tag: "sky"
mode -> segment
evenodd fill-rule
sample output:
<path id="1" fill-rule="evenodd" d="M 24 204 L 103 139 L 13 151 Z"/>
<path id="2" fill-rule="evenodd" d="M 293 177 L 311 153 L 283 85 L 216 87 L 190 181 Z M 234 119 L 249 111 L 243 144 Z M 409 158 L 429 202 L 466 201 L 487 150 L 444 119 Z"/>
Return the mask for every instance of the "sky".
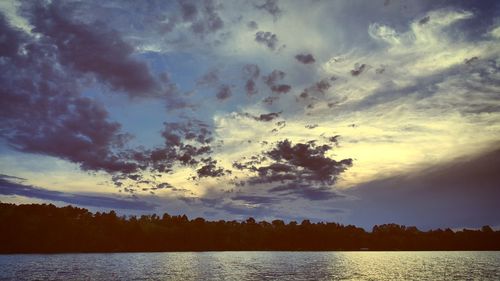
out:
<path id="1" fill-rule="evenodd" d="M 123 214 L 182 214 L 214 220 L 238 220 L 253 217 L 260 220 L 332 221 L 369 228 L 376 224 L 395 223 L 423 228 L 500 227 L 500 76 L 500 1 L 435 0 L 309 1 L 250 0 L 230 1 L 203 0 L 195 1 L 7 1 L 0 1 L 0 202 L 71 204 L 99 211 L 114 209 Z"/>

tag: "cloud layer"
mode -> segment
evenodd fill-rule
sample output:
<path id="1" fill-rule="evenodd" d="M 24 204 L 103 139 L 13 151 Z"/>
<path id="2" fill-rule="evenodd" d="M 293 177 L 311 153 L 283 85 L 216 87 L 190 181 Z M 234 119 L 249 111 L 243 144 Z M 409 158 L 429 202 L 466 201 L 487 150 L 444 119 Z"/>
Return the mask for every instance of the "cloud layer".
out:
<path id="1" fill-rule="evenodd" d="M 9 174 L 27 178 L 33 185 L 23 186 L 4 177 L 3 195 L 16 194 L 50 200 L 67 196 L 60 190 L 36 189 L 41 175 L 24 167 L 19 155 L 35 161 L 62 161 L 64 168 L 54 166 L 50 171 L 55 175 L 44 187 L 63 186 L 69 181 L 66 171 L 73 169 L 83 177 L 105 179 L 95 187 L 96 192 L 124 192 L 147 197 L 152 202 L 166 202 L 181 212 L 185 210 L 222 217 L 231 215 L 294 218 L 300 217 L 346 219 L 352 210 L 352 223 L 383 217 L 386 198 L 400 197 L 396 191 L 376 193 L 365 191 L 355 195 L 346 190 L 376 190 L 380 179 L 389 185 L 398 183 L 405 192 L 411 190 L 416 182 L 403 180 L 402 176 L 421 170 L 423 180 L 429 175 L 421 169 L 455 162 L 459 156 L 473 158 L 484 150 L 493 150 L 500 135 L 500 98 L 499 4 L 494 1 L 246 1 L 188 0 L 151 2 L 123 1 L 72 1 L 14 1 L 0 5 L 0 159 L 15 159 L 12 164 L 2 160 L 0 168 Z M 338 202 L 350 202 L 358 197 L 372 208 L 368 217 L 356 216 L 357 209 L 351 205 L 337 207 Z M 484 213 L 476 200 L 474 219 L 490 223 L 497 219 Z M 424 196 L 432 186 L 449 185 L 441 182 L 425 183 L 426 188 L 415 192 Z M 461 212 L 455 224 L 473 224 Z M 447 206 L 449 199 L 435 195 Z M 416 224 L 424 221 L 405 217 Z"/>
<path id="2" fill-rule="evenodd" d="M 0 195 L 14 195 L 51 201 L 63 202 L 71 204 L 111 209 L 139 210 L 148 211 L 153 211 L 157 205 L 138 200 L 122 199 L 107 196 L 60 192 L 41 188 L 23 184 L 22 179 L 5 175 L 0 175 Z M 21 180 L 21 183 L 15 182 Z"/>

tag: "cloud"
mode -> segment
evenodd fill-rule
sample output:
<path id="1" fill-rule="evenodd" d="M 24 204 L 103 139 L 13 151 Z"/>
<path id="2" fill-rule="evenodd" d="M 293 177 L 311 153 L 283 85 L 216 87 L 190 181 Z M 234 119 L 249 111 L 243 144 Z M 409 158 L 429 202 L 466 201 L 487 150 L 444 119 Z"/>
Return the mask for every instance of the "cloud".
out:
<path id="1" fill-rule="evenodd" d="M 2 56 L 0 72 L 0 81 L 3 86 L 1 90 L 0 117 L 0 134 L 14 149 L 25 152 L 54 156 L 79 164 L 85 170 L 103 170 L 109 172 L 134 170 L 135 166 L 120 160 L 113 150 L 121 148 L 129 136 L 120 131 L 120 123 L 109 121 L 109 115 L 104 107 L 88 97 L 82 97 L 78 91 L 80 87 L 76 80 L 78 76 L 70 69 L 64 68 L 57 59 L 59 55 L 57 48 L 53 45 L 32 39 L 25 33 L 12 27 L 0 15 L 0 29 L 5 31 L 11 39 L 10 46 L 18 46 L 16 51 L 2 52 Z"/>
<path id="2" fill-rule="evenodd" d="M 246 217 L 251 216 L 261 216 L 259 217 L 265 216 L 270 213 L 270 208 L 266 206 L 258 205 L 260 206 L 251 207 L 243 205 L 236 204 L 231 202 L 229 202 L 217 207 L 216 208 L 216 209 L 224 211 L 230 214 L 234 217 L 234 215 L 242 215 Z"/>
<path id="3" fill-rule="evenodd" d="M 386 7 L 382 1 L 373 1 L 360 6 L 350 2 L 204 1 L 164 1 L 154 2 L 89 0 L 73 2 L 24 2 L 16 17 L 29 20 L 24 25 L 10 13 L 0 26 L 6 40 L 0 40 L 0 135 L 8 151 L 26 152 L 25 158 L 51 156 L 67 161 L 52 160 L 74 170 L 73 162 L 103 178 L 109 177 L 124 191 L 155 191 L 159 196 L 176 191 L 203 197 L 209 186 L 250 191 L 256 196 L 281 198 L 276 209 L 267 209 L 269 216 L 300 208 L 307 217 L 327 217 L 321 211 L 326 203 L 315 199 L 331 198 L 335 189 L 326 181 L 307 179 L 320 177 L 312 167 L 270 158 L 267 152 L 277 149 L 277 143 L 289 140 L 291 149 L 299 143 L 312 150 L 307 141 L 316 140 L 316 148 L 325 144 L 332 147 L 319 158 L 338 159 L 356 159 L 356 164 L 335 175 L 335 187 L 349 187 L 360 182 L 415 168 L 425 162 L 445 161 L 457 151 L 474 151 L 498 138 L 498 24 L 498 3 L 470 1 L 393 1 Z M 250 201 L 236 200 L 227 207 L 253 213 Z M 31 174 L 5 170 L 9 173 L 35 177 Z M 9 160 L 4 160 L 1 167 L 10 169 Z M 343 135 L 342 145 L 338 145 L 336 135 Z M 133 77 L 129 67 L 142 73 Z M 316 62 L 304 66 L 298 65 L 312 59 Z M 281 191 L 267 192 L 280 185 Z M 205 120 L 203 127 L 194 120 Z M 56 164 L 50 171 L 61 171 Z M 98 189 L 114 188 L 107 184 Z M 287 203 L 293 198 L 293 207 Z"/>
<path id="4" fill-rule="evenodd" d="M 301 63 L 306 64 L 310 64 L 315 63 L 315 59 L 312 54 L 311 54 L 301 53 L 303 54 L 298 54 L 295 56 L 296 60 L 300 62 Z"/>
<path id="5" fill-rule="evenodd" d="M 496 149 L 477 155 L 462 157 L 446 163 L 435 165 L 430 165 L 426 168 L 411 172 L 365 183 L 347 191 L 349 195 L 359 198 L 346 204 L 350 210 L 349 219 L 358 224 L 367 226 L 388 221 L 413 225 L 428 229 L 445 226 L 454 227 L 479 227 L 485 224 L 500 225 L 500 216 L 497 211 L 497 199 L 500 195 L 500 178 L 496 169 L 500 163 L 500 149 Z"/>
<path id="6" fill-rule="evenodd" d="M 228 171 L 216 166 L 217 162 L 217 160 L 215 160 L 209 157 L 210 158 L 205 158 L 200 161 L 204 164 L 197 170 L 197 173 L 199 178 L 208 177 L 219 177 L 223 176 L 228 173 Z"/>
<path id="7" fill-rule="evenodd" d="M 79 164 L 83 170 L 94 171 L 104 171 L 113 175 L 115 179 L 127 179 L 148 182 L 136 174 L 150 168 L 156 171 L 168 172 L 176 161 L 184 165 L 193 165 L 197 163 L 193 157 L 210 152 L 210 148 L 168 143 L 179 148 L 164 147 L 151 150 L 126 149 L 125 145 L 132 136 L 121 131 L 121 124 L 111 121 L 107 109 L 95 100 L 80 93 L 81 85 L 86 74 L 91 73 L 103 82 L 118 90 L 124 90 L 131 96 L 142 96 L 154 94 L 157 82 L 150 74 L 145 64 L 132 58 L 133 48 L 122 40 L 118 33 L 98 25 L 90 25 L 70 20 L 68 16 L 72 13 L 71 6 L 65 6 L 59 2 L 53 2 L 44 6 L 39 2 L 24 8 L 34 27 L 34 31 L 41 35 L 43 39 L 38 39 L 9 25 L 2 15 L 0 19 L 0 29 L 5 31 L 10 41 L 9 48 L 3 48 L 0 54 L 3 58 L 0 79 L 5 86 L 2 90 L 1 136 L 15 149 L 23 152 L 53 156 Z M 171 87 L 169 76 L 159 75 L 165 86 Z"/>
<path id="8" fill-rule="evenodd" d="M 266 0 L 261 4 L 254 4 L 254 6 L 256 9 L 263 10 L 272 15 L 275 21 L 278 19 L 282 12 L 282 11 L 278 5 L 278 0 Z"/>
<path id="9" fill-rule="evenodd" d="M 344 159 L 338 162 L 324 155 L 332 148 L 328 145 L 316 145 L 315 141 L 294 144 L 286 139 L 276 143 L 274 148 L 265 152 L 260 156 L 253 156 L 248 160 L 233 163 L 233 167 L 240 170 L 247 170 L 258 175 L 248 177 L 246 183 L 252 185 L 282 183 L 280 186 L 269 190 L 274 192 L 283 191 L 287 191 L 289 194 L 302 195 L 306 198 L 317 200 L 324 194 L 325 200 L 333 197 L 329 190 L 329 186 L 335 183 L 338 176 L 352 165 L 352 159 Z"/>
<path id="10" fill-rule="evenodd" d="M 333 78 L 327 78 L 323 79 L 304 89 L 299 96 L 300 99 L 305 100 L 309 100 L 317 98 L 324 98 L 327 93 L 327 92 L 332 86 L 331 82 L 335 80 L 334 76 Z"/>
<path id="11" fill-rule="evenodd" d="M 266 196 L 248 195 L 238 195 L 231 198 L 233 200 L 241 201 L 245 202 L 249 204 L 271 204 L 276 203 L 280 201 L 278 198 Z"/>
<path id="12" fill-rule="evenodd" d="M 429 22 L 430 18 L 430 16 L 427 16 L 423 18 L 418 21 L 419 24 L 422 25 L 423 25 Z"/>
<path id="13" fill-rule="evenodd" d="M 286 75 L 286 73 L 280 70 L 273 70 L 269 75 L 265 76 L 263 76 L 263 79 L 266 84 L 266 85 L 270 86 L 270 87 L 274 85 L 279 81 L 283 80 Z"/>
<path id="14" fill-rule="evenodd" d="M 119 155 L 124 159 L 134 164 L 137 169 L 133 172 L 127 172 L 115 173 L 112 178 L 115 185 L 124 188 L 124 190 L 132 193 L 141 186 L 148 188 L 152 184 L 156 184 L 156 189 L 173 187 L 171 184 L 163 185 L 160 179 L 153 175 L 147 175 L 150 173 L 159 173 L 159 175 L 173 173 L 176 168 L 181 167 L 189 167 L 194 169 L 197 175 L 188 177 L 193 180 L 209 177 L 221 177 L 230 172 L 216 165 L 218 161 L 209 156 L 213 153 L 211 144 L 213 140 L 212 132 L 210 126 L 200 120 L 190 119 L 184 122 L 165 122 L 161 135 L 164 139 L 164 144 L 160 146 L 150 149 L 130 149 Z"/>
<path id="15" fill-rule="evenodd" d="M 193 1 L 195 2 L 180 0 L 179 3 L 181 9 L 181 13 L 183 21 L 190 23 L 190 27 L 192 32 L 199 35 L 204 36 L 209 34 L 214 33 L 220 30 L 224 27 L 224 22 L 220 16 L 218 11 L 221 6 L 214 1 L 210 0 L 202 1 Z"/>
<path id="16" fill-rule="evenodd" d="M 281 84 L 279 85 L 273 85 L 270 87 L 272 92 L 275 93 L 280 94 L 284 94 L 288 93 L 291 89 L 291 85 Z"/>
<path id="17" fill-rule="evenodd" d="M 251 96 L 256 94 L 259 92 L 258 91 L 255 80 L 259 77 L 260 73 L 260 68 L 255 64 L 245 64 L 242 68 L 244 79 L 248 79 L 247 80 L 244 87 L 246 92 L 247 96 Z"/>
<path id="18" fill-rule="evenodd" d="M 232 91 L 230 87 L 231 86 L 226 85 L 222 85 L 219 89 L 216 95 L 216 98 L 221 101 L 229 99 L 232 95 Z"/>
<path id="19" fill-rule="evenodd" d="M 248 79 L 257 79 L 260 74 L 260 69 L 258 65 L 254 64 L 245 64 L 242 68 L 243 73 L 245 78 Z"/>
<path id="20" fill-rule="evenodd" d="M 367 65 L 365 64 L 355 64 L 354 69 L 350 72 L 352 76 L 358 76 L 362 73 L 367 69 Z"/>
<path id="21" fill-rule="evenodd" d="M 278 118 L 281 113 L 282 112 L 273 112 L 271 113 L 266 114 L 262 114 L 255 120 L 261 121 L 268 122 L 273 120 L 277 118 Z"/>
<path id="22" fill-rule="evenodd" d="M 316 201 L 321 200 L 328 200 L 336 198 L 343 198 L 344 196 L 338 193 L 333 191 L 329 188 L 325 187 L 314 187 L 306 183 L 289 183 L 288 184 L 276 186 L 272 188 L 267 192 L 273 193 L 277 193 L 281 195 L 295 195 L 300 198 L 304 198 L 310 200 Z"/>
<path id="23" fill-rule="evenodd" d="M 256 94 L 258 93 L 258 89 L 257 89 L 255 81 L 249 78 L 245 84 L 245 89 L 247 96 L 251 96 Z"/>
<path id="24" fill-rule="evenodd" d="M 334 183 L 337 175 L 345 171 L 348 167 L 352 165 L 352 159 L 344 159 L 339 162 L 325 156 L 326 152 L 332 148 L 328 145 L 322 145 L 318 146 L 313 142 L 292 144 L 288 139 L 277 143 L 275 148 L 265 154 L 276 163 L 269 166 L 259 168 L 259 174 L 273 176 L 278 176 L 283 172 L 286 174 L 296 176 L 296 179 L 303 179 L 312 182 L 318 181 L 328 183 Z M 294 173 L 289 174 L 291 171 Z"/>
<path id="25" fill-rule="evenodd" d="M 213 85 L 218 82 L 219 82 L 219 70 L 217 69 L 211 69 L 200 78 L 198 79 L 197 84 L 198 85 L 209 85 L 207 86 Z"/>
<path id="26" fill-rule="evenodd" d="M 23 42 L 27 40 L 27 36 L 23 34 L 20 30 L 17 30 L 10 26 L 5 16 L 0 12 L 0 30 L 4 39 L 0 41 L 0 57 L 12 58 L 17 56 L 20 47 Z"/>
<path id="27" fill-rule="evenodd" d="M 190 3 L 186 1 L 179 1 L 179 4 L 181 8 L 182 17 L 184 21 L 193 21 L 196 17 L 198 13 L 197 6 L 192 3 Z"/>
<path id="28" fill-rule="evenodd" d="M 80 72 L 93 74 L 103 82 L 109 84 L 113 89 L 126 91 L 130 97 L 159 95 L 160 86 L 148 69 L 147 65 L 132 58 L 134 48 L 125 42 L 117 32 L 110 30 L 102 23 L 95 23 L 91 25 L 71 21 L 72 10 L 59 1 L 55 1 L 43 6 L 40 2 L 35 3 L 29 11 L 29 20 L 34 27 L 33 31 L 43 35 L 47 41 L 53 44 L 57 49 L 59 58 L 62 64 L 70 66 Z"/>
<path id="29" fill-rule="evenodd" d="M 255 35 L 255 41 L 266 46 L 268 48 L 273 51 L 278 47 L 279 42 L 278 38 L 276 34 L 270 32 L 258 31 Z"/>
<path id="30" fill-rule="evenodd" d="M 258 25 L 257 22 L 253 21 L 249 21 L 247 24 L 247 27 L 252 30 L 254 30 L 258 29 Z"/>
<path id="31" fill-rule="evenodd" d="M 288 93 L 291 89 L 291 86 L 286 84 L 278 84 L 278 82 L 284 79 L 286 75 L 287 74 L 280 70 L 273 70 L 269 75 L 265 76 L 262 77 L 264 83 L 268 86 L 272 93 L 279 94 L 284 94 Z"/>
<path id="32" fill-rule="evenodd" d="M 248 113 L 244 113 L 243 116 L 250 118 L 256 121 L 269 122 L 279 117 L 281 113 L 282 112 L 270 112 L 272 113 L 262 114 L 258 115 L 260 116 L 255 116 Z"/>
<path id="33" fill-rule="evenodd" d="M 15 195 L 52 201 L 59 201 L 71 204 L 106 208 L 151 211 L 158 207 L 154 204 L 149 203 L 145 201 L 122 199 L 104 196 L 73 193 L 68 193 L 57 191 L 49 190 L 33 186 L 15 182 L 12 180 L 16 180 L 19 178 L 2 175 L 0 178 L 0 195 Z"/>

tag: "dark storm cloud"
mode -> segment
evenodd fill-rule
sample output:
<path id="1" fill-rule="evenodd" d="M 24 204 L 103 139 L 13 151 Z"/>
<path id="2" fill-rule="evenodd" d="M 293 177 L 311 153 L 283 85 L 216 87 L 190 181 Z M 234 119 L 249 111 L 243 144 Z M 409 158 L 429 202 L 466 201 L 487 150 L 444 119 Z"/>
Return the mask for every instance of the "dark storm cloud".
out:
<path id="1" fill-rule="evenodd" d="M 16 149 L 24 152 L 37 153 L 53 156 L 79 164 L 83 170 L 103 170 L 107 172 L 134 172 L 137 166 L 122 159 L 112 152 L 113 148 L 121 148 L 127 136 L 120 133 L 120 124 L 108 121 L 108 114 L 102 106 L 95 104 L 91 99 L 79 98 L 65 105 L 70 108 L 61 109 L 69 112 L 53 112 L 58 120 L 44 120 L 38 120 L 28 125 L 20 125 L 14 130 L 23 129 L 15 131 L 15 135 L 8 137 L 9 140 Z M 76 109 L 71 109 L 72 105 Z"/>
<path id="2" fill-rule="evenodd" d="M 91 29 L 68 22 L 58 14 L 58 7 L 47 7 L 35 6 L 33 14 L 35 24 L 41 21 L 40 25 L 47 34 L 36 40 L 9 25 L 2 16 L 0 20 L 0 30 L 5 31 L 10 41 L 9 48 L 2 47 L 0 63 L 1 100 L 0 109 L 0 135 L 13 148 L 19 151 L 52 156 L 79 164 L 83 170 L 96 171 L 104 171 L 113 175 L 113 180 L 117 186 L 122 186 L 125 179 L 144 183 L 145 179 L 140 174 L 145 171 L 162 172 L 170 172 L 173 165 L 198 165 L 200 156 L 212 152 L 207 144 L 210 140 L 208 128 L 201 123 L 173 126 L 168 123 L 164 131 L 165 145 L 154 149 L 125 149 L 125 144 L 131 136 L 121 132 L 120 124 L 109 120 L 109 114 L 103 106 L 79 93 L 82 66 L 78 60 L 68 63 L 66 56 L 73 52 L 68 46 L 79 47 L 74 44 L 75 37 L 82 33 L 81 50 L 76 50 L 73 54 L 79 54 L 92 46 L 88 42 L 94 42 L 98 49 L 104 45 L 105 39 L 95 39 Z M 61 38 L 54 34 L 56 27 L 64 29 L 60 33 L 68 37 L 69 45 L 59 47 Z M 97 70 L 102 79 L 111 79 L 111 85 L 121 79 L 113 80 L 117 76 Z M 119 69 L 118 75 L 133 63 L 127 58 L 123 57 L 125 61 L 124 69 Z M 121 40 L 111 36 L 117 47 L 123 46 Z M 95 59 L 100 64 L 103 54 L 96 57 L 85 57 L 89 60 Z M 109 62 L 112 67 L 120 67 L 120 63 Z M 168 77 L 161 77 L 164 83 L 169 83 Z M 117 55 L 110 54 L 113 61 Z M 115 53 L 124 54 L 118 49 Z M 136 89 L 129 87 L 130 91 Z"/>
<path id="3" fill-rule="evenodd" d="M 265 155 L 276 162 L 269 166 L 260 168 L 258 173 L 265 175 L 277 175 L 283 172 L 286 174 L 290 171 L 299 179 L 329 183 L 334 183 L 338 175 L 352 165 L 352 159 L 345 159 L 338 162 L 325 156 L 325 153 L 332 148 L 328 145 L 316 145 L 315 142 L 300 143 L 294 144 L 288 140 L 284 140 L 277 143 L 275 148 L 267 152 Z"/>
<path id="4" fill-rule="evenodd" d="M 32 7 L 24 9 L 30 22 L 34 27 L 33 31 L 43 35 L 45 40 L 55 46 L 58 51 L 58 57 L 63 65 L 67 65 L 82 73 L 91 73 L 103 82 L 109 84 L 113 89 L 126 91 L 131 97 L 140 96 L 149 96 L 159 93 L 159 85 L 148 69 L 147 65 L 132 58 L 134 48 L 122 40 L 121 36 L 115 31 L 109 29 L 102 23 L 97 22 L 91 25 L 73 21 L 72 17 L 73 11 L 60 1 L 54 1 L 45 5 L 40 2 L 35 2 Z"/>
<path id="5" fill-rule="evenodd" d="M 388 221 L 413 225 L 424 228 L 436 228 L 444 225 L 452 227 L 480 227 L 485 224 L 500 225 L 500 214 L 498 210 L 498 198 L 500 198 L 500 175 L 497 168 L 500 164 L 500 148 L 476 156 L 462 157 L 451 162 L 429 167 L 422 170 L 365 183 L 347 191 L 349 195 L 360 198 L 347 204 L 350 214 L 349 219 L 357 224 L 370 227 L 374 224 L 380 224 Z"/>
<path id="6" fill-rule="evenodd" d="M 120 199 L 96 195 L 78 194 L 55 191 L 45 189 L 12 181 L 13 177 L 2 175 L 0 178 L 0 195 L 15 195 L 46 200 L 66 202 L 65 203 L 88 206 L 119 209 L 142 210 L 150 211 L 155 209 L 156 205 L 144 201 Z"/>
<path id="7" fill-rule="evenodd" d="M 255 34 L 255 41 L 266 46 L 268 49 L 275 51 L 278 46 L 279 41 L 277 35 L 273 33 L 269 32 L 259 31 Z"/>
<path id="8" fill-rule="evenodd" d="M 61 65 L 58 59 L 60 55 L 58 47 L 49 39 L 34 40 L 26 34 L 10 26 L 1 14 L 0 19 L 0 29 L 10 40 L 8 50 L 2 46 L 0 65 L 1 102 L 0 107 L 0 136 L 5 139 L 12 148 L 20 151 L 53 156 L 79 164 L 85 170 L 102 170 L 108 172 L 131 172 L 136 169 L 135 165 L 122 160 L 112 151 L 123 146 L 129 136 L 120 132 L 120 124 L 109 120 L 107 111 L 99 104 L 89 98 L 80 96 L 78 80 L 78 73 Z M 16 48 L 14 52 L 12 46 Z"/>
<path id="9" fill-rule="evenodd" d="M 352 165 L 352 159 L 344 159 L 340 161 L 333 160 L 324 154 L 332 148 L 330 145 L 316 145 L 315 141 L 294 144 L 287 140 L 276 142 L 274 149 L 263 152 L 261 156 L 256 156 L 233 163 L 233 167 L 240 170 L 248 171 L 256 176 L 250 176 L 245 182 L 251 185 L 281 183 L 281 185 L 270 189 L 270 192 L 279 192 L 301 196 L 307 199 L 314 200 L 322 200 L 322 195 L 325 200 L 336 197 L 335 193 L 331 192 L 329 186 L 335 183 L 339 175 Z"/>
<path id="10" fill-rule="evenodd" d="M 276 19 L 281 15 L 282 11 L 279 7 L 278 4 L 278 0 L 266 0 L 263 2 L 254 4 L 254 7 L 257 9 L 266 11 L 268 13 L 273 16 L 274 20 L 278 20 Z"/>
<path id="11" fill-rule="evenodd" d="M 343 198 L 344 196 L 338 193 L 333 191 L 327 187 L 314 187 L 308 184 L 304 183 L 290 183 L 283 185 L 277 186 L 270 189 L 269 190 L 270 193 L 277 193 L 281 195 L 294 195 L 303 198 L 316 201 L 317 200 L 328 200 L 336 198 Z"/>
<path id="12" fill-rule="evenodd" d="M 304 64 L 311 64 L 315 62 L 315 59 L 312 54 L 311 54 L 301 53 L 303 54 L 298 54 L 295 56 L 296 60 Z"/>

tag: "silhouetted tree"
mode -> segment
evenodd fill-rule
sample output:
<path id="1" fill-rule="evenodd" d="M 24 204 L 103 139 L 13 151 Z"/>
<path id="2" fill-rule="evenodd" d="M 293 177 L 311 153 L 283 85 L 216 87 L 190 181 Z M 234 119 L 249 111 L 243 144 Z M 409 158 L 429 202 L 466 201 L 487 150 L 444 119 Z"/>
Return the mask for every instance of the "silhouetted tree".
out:
<path id="1" fill-rule="evenodd" d="M 134 251 L 200 251 L 223 250 L 357 250 L 367 248 L 371 250 L 500 250 L 500 231 L 494 231 L 490 226 L 484 226 L 479 230 L 463 230 L 454 232 L 450 229 L 440 229 L 423 232 L 414 227 L 394 224 L 375 225 L 370 233 L 356 226 L 321 222 L 315 223 L 304 219 L 299 225 L 294 221 L 287 223 L 281 220 L 274 220 L 270 223 L 249 218 L 243 221 L 207 221 L 201 217 L 190 220 L 186 215 L 172 216 L 166 213 L 160 216 L 155 214 L 150 215 L 119 217 L 115 211 L 93 214 L 86 209 L 69 206 L 58 208 L 54 205 L 40 204 L 20 205 L 0 203 L 0 253 L 42 252 L 111 252 Z"/>

